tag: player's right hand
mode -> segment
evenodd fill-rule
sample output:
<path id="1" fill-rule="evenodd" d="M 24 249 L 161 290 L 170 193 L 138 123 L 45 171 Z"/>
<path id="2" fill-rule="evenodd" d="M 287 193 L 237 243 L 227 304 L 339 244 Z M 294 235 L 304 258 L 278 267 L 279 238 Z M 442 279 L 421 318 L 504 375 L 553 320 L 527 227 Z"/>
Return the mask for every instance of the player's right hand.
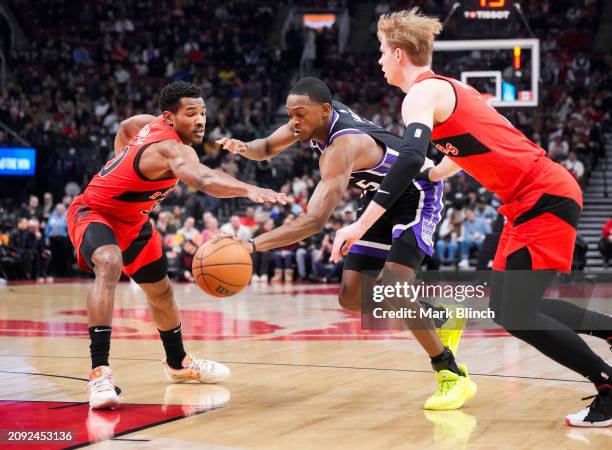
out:
<path id="1" fill-rule="evenodd" d="M 267 202 L 276 203 L 280 203 L 286 206 L 287 202 L 286 194 L 282 193 L 278 193 L 272 190 L 258 187 L 256 186 L 252 186 L 247 193 L 247 197 L 252 201 L 256 203 L 262 203 Z"/>
<path id="2" fill-rule="evenodd" d="M 224 137 L 216 141 L 216 144 L 223 146 L 222 148 L 235 154 L 242 154 L 248 150 L 247 144 L 244 142 L 236 139 Z"/>

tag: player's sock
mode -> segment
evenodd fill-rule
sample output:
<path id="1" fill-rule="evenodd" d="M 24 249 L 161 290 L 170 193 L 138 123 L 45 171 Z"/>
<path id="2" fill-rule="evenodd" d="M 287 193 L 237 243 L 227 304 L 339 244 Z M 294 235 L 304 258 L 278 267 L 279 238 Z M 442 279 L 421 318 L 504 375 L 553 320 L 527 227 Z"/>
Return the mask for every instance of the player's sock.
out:
<path id="1" fill-rule="evenodd" d="M 90 351 L 92 363 L 92 370 L 100 366 L 109 366 L 108 362 L 110 349 L 110 343 L 112 327 L 107 325 L 97 325 L 89 328 L 90 344 Z"/>
<path id="2" fill-rule="evenodd" d="M 186 355 L 183 345 L 181 327 L 181 323 L 176 328 L 166 331 L 158 330 L 165 350 L 168 365 L 175 369 L 182 369 L 182 362 Z"/>
<path id="3" fill-rule="evenodd" d="M 458 375 L 463 376 L 464 375 L 457 365 L 453 354 L 451 350 L 446 347 L 443 352 L 436 356 L 431 358 L 432 368 L 437 372 L 444 370 L 448 370 Z"/>

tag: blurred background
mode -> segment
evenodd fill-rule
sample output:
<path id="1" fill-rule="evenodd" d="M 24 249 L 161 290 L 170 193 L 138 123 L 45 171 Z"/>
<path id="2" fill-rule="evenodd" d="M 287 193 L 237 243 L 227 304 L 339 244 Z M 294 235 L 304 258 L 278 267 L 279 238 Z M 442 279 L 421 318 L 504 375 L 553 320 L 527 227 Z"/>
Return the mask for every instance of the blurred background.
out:
<path id="1" fill-rule="evenodd" d="M 213 142 L 224 135 L 246 141 L 267 135 L 286 122 L 285 95 L 292 83 L 307 75 L 323 78 L 336 98 L 391 132 L 403 134 L 400 109 L 403 92 L 386 84 L 378 65 L 377 17 L 387 12 L 419 5 L 426 14 L 438 16 L 446 25 L 434 52 L 434 70 L 474 85 L 510 121 L 575 176 L 584 190 L 585 204 L 574 257 L 574 270 L 607 271 L 612 251 L 612 200 L 608 194 L 612 171 L 607 162 L 612 155 L 612 2 L 593 0 L 518 1 L 495 0 L 363 1 L 305 1 L 237 0 L 221 2 L 202 0 L 99 0 L 87 2 L 72 0 L 0 0 L 0 279 L 50 281 L 56 278 L 89 276 L 77 270 L 66 228 L 66 208 L 113 153 L 113 139 L 121 120 L 138 113 L 158 114 L 156 95 L 165 84 L 178 79 L 193 82 L 203 89 L 207 110 L 206 139 L 197 149 L 201 162 L 243 180 L 288 193 L 288 206 L 254 205 L 243 199 L 215 199 L 180 185 L 150 217 L 163 235 L 171 278 L 191 281 L 191 260 L 198 245 L 224 232 L 246 239 L 281 225 L 306 212 L 308 199 L 319 179 L 318 155 L 306 145 L 298 145 L 270 161 L 253 162 L 220 150 Z M 464 270 L 489 267 L 503 221 L 496 211 L 499 200 L 462 172 L 445 182 L 445 216 L 437 231 L 436 252 L 423 269 Z M 254 281 L 285 280 L 338 281 L 342 266 L 327 263 L 335 230 L 353 221 L 360 192 L 349 191 L 322 232 L 307 240 L 275 251 L 255 254 Z M 442 155 L 432 151 L 430 157 L 438 161 Z"/>

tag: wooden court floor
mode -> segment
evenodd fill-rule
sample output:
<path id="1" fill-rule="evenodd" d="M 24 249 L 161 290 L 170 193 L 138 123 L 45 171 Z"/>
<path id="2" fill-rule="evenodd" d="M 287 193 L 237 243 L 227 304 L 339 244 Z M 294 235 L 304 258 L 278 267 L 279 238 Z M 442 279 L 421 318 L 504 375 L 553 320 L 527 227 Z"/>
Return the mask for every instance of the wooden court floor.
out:
<path id="1" fill-rule="evenodd" d="M 175 284 L 175 293 L 183 315 L 183 331 L 189 352 L 225 363 L 232 371 L 232 377 L 221 385 L 167 384 L 161 367 L 162 348 L 154 325 L 150 322 L 143 294 L 128 282 L 119 285 L 115 307 L 111 361 L 117 385 L 122 389 L 123 406 L 117 411 L 88 412 L 86 384 L 89 362 L 85 300 L 88 282 L 43 285 L 12 285 L 0 289 L 0 430 L 71 430 L 72 442 L 30 445 L 0 443 L 0 448 L 31 449 L 81 447 L 124 449 L 423 449 L 436 448 L 459 449 L 612 449 L 612 429 L 577 429 L 564 426 L 563 416 L 588 404 L 580 398 L 592 394 L 592 388 L 579 377 L 502 332 L 466 332 L 458 356 L 469 368 L 480 390 L 461 411 L 424 412 L 421 405 L 436 386 L 427 358 L 407 332 L 361 332 L 359 316 L 341 311 L 336 302 L 337 285 L 252 285 L 236 297 L 222 301 L 207 297 L 193 284 Z M 610 362 L 612 354 L 603 341 L 587 338 L 595 350 Z"/>

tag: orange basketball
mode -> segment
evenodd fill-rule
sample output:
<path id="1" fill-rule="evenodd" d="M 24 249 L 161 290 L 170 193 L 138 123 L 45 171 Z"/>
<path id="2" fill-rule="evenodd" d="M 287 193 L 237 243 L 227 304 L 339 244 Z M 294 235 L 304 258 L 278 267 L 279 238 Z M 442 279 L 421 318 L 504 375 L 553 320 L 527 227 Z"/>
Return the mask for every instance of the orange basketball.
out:
<path id="1" fill-rule="evenodd" d="M 192 264 L 192 274 L 199 287 L 209 295 L 219 297 L 228 297 L 237 294 L 248 284 L 252 274 L 252 261 L 251 256 L 241 243 L 235 239 L 226 237 L 221 237 L 209 241 L 199 247 L 194 256 Z"/>

